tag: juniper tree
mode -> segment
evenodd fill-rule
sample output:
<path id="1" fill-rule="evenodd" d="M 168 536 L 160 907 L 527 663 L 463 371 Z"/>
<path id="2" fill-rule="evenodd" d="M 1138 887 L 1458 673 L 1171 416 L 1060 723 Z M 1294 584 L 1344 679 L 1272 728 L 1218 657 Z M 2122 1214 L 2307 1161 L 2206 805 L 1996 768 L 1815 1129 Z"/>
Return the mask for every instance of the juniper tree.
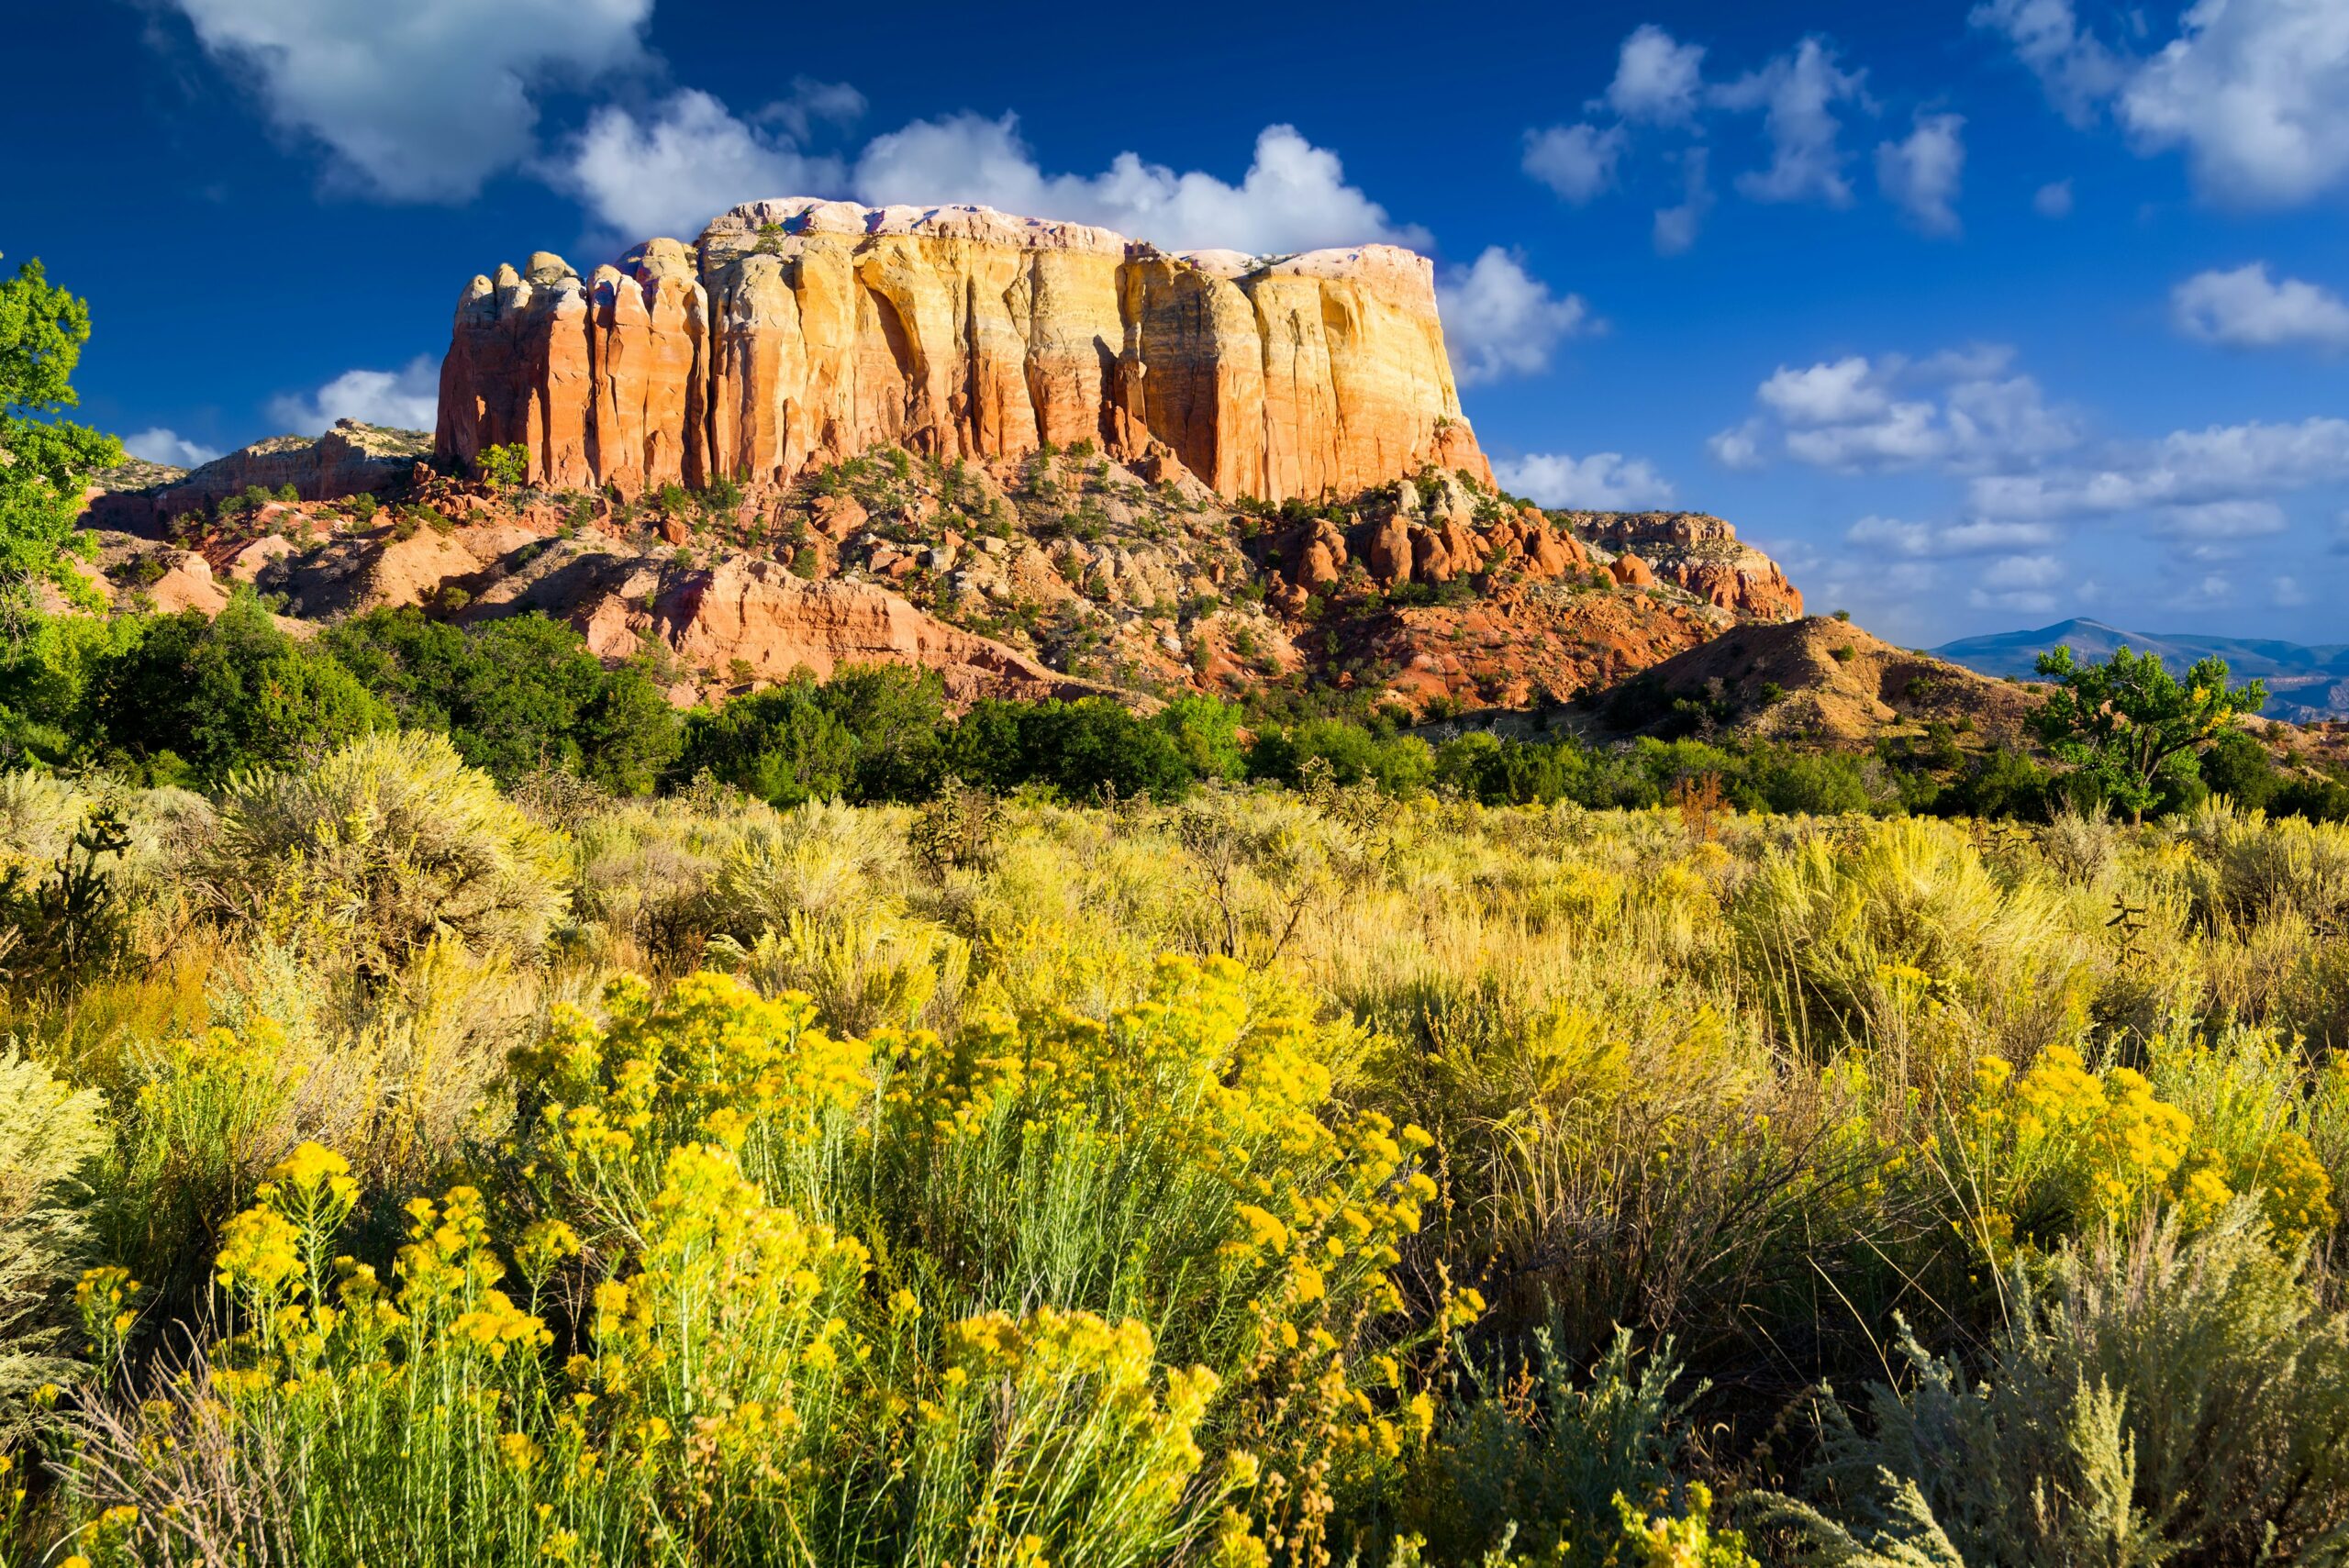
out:
<path id="1" fill-rule="evenodd" d="M 41 263 L 34 259 L 0 284 L 0 612 L 13 624 L 28 605 L 34 586 L 48 583 L 75 603 L 95 603 L 95 592 L 71 566 L 72 560 L 89 554 L 90 540 L 75 529 L 88 476 L 123 462 L 123 450 L 116 438 L 53 416 L 78 403 L 70 381 L 91 329 L 87 303 L 47 281 Z"/>

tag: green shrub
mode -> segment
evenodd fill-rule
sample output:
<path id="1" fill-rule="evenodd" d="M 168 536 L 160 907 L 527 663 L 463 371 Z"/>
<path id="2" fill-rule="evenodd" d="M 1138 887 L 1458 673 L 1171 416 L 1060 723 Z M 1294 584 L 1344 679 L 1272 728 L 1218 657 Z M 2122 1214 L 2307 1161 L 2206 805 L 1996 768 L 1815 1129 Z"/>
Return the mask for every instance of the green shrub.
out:
<path id="1" fill-rule="evenodd" d="M 529 456 L 527 447 L 518 444 L 491 445 L 481 450 L 474 459 L 474 475 L 492 490 L 501 491 L 518 487 L 528 478 Z"/>
<path id="2" fill-rule="evenodd" d="M 924 798 L 941 774 L 945 724 L 943 687 L 937 673 L 900 665 L 850 666 L 820 684 L 804 668 L 783 684 L 729 697 L 716 708 L 689 715 L 674 774 L 689 778 L 704 773 L 781 807 L 833 797 L 863 802 Z"/>
<path id="3" fill-rule="evenodd" d="M 2011 1276 L 2010 1319 L 1993 1340 L 1979 1377 L 1903 1338 L 1912 1387 L 1873 1389 L 1862 1422 L 1824 1402 L 1825 1461 L 1814 1473 L 1814 1507 L 1780 1502 L 1772 1513 L 1804 1539 L 1804 1562 L 1866 1568 L 2094 1562 L 2210 1568 L 2253 1562 L 2339 1563 L 2349 1557 L 2349 1324 L 2324 1305 L 2295 1260 L 2278 1256 L 2246 1205 L 2190 1240 L 2174 1221 L 2063 1249 L 2039 1276 L 2019 1264 Z"/>
<path id="4" fill-rule="evenodd" d="M 526 774 L 546 767 L 574 773 L 619 795 L 648 794 L 682 744 L 682 722 L 642 665 L 635 661 L 607 668 L 572 627 L 534 612 L 462 628 L 430 619 L 413 607 L 384 607 L 324 631 L 320 639 L 406 727 L 445 730 L 463 758 L 510 788 Z"/>
<path id="5" fill-rule="evenodd" d="M 537 950 L 566 908 L 567 845 L 561 837 L 539 827 L 499 793 L 490 776 L 467 766 L 446 737 L 427 732 L 385 732 L 351 741 L 306 772 L 273 772 L 237 782 L 221 797 L 217 842 L 210 847 L 208 871 L 225 910 L 259 927 L 294 934 L 370 972 L 387 974 L 437 939 L 451 936 L 480 954 L 524 954 Z"/>
<path id="6" fill-rule="evenodd" d="M 27 1431 L 29 1396 L 43 1384 L 75 1382 L 80 1370 L 70 1351 L 70 1282 L 79 1271 L 87 1229 L 80 1210 L 88 1194 L 80 1180 L 86 1165 L 107 1143 L 101 1099 L 95 1091 L 73 1088 L 10 1047 L 0 1050 L 0 1454 L 10 1452 Z"/>
<path id="7" fill-rule="evenodd" d="M 392 721 L 392 715 L 326 649 L 284 632 L 249 590 L 239 590 L 216 618 L 194 610 L 145 622 L 123 650 L 101 658 L 91 673 L 78 722 L 83 744 L 99 755 L 160 783 L 175 783 L 183 771 L 205 784 L 220 784 L 243 770 L 284 766 L 308 759 Z"/>
<path id="8" fill-rule="evenodd" d="M 1470 1371 L 1445 1407 L 1405 1494 L 1398 1526 L 1421 1539 L 1430 1562 L 1472 1564 L 1500 1550 L 1559 1568 L 1608 1568 L 1625 1560 L 1624 1523 L 1616 1499 L 1687 1507 L 1677 1472 L 1690 1406 L 1705 1393 L 1702 1384 L 1673 1396 L 1681 1373 L 1667 1343 L 1646 1359 L 1634 1356 L 1631 1332 L 1622 1330 L 1583 1382 L 1554 1345 L 1557 1330 L 1537 1329 L 1532 1354 L 1517 1366 L 1496 1372 Z"/>

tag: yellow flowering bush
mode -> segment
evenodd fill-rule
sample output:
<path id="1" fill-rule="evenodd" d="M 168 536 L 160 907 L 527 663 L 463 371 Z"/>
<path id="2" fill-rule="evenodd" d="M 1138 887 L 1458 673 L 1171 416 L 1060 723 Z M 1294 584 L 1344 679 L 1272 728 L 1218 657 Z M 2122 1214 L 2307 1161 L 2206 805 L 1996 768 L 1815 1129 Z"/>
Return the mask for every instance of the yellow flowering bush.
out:
<path id="1" fill-rule="evenodd" d="M 2094 1221 L 2133 1218 L 2142 1208 L 2175 1206 L 2191 1226 L 2208 1225 L 2242 1192 L 2255 1190 L 2273 1234 L 2286 1247 L 2331 1229 L 2336 1218 L 2331 1202 L 2332 1181 L 2304 1137 L 2289 1129 L 2272 1129 L 2232 1147 L 2217 1146 L 2188 1111 L 2160 1097 L 2145 1075 L 2124 1066 L 2091 1071 L 2075 1048 L 2056 1045 L 2019 1075 L 2000 1056 L 1986 1055 L 1977 1062 L 1975 1091 L 1954 1144 L 1960 1159 L 1956 1191 L 1968 1210 L 1964 1225 L 1983 1250 L 2002 1262 L 2017 1245 L 2045 1245 Z"/>
<path id="2" fill-rule="evenodd" d="M 732 1149 L 753 1178 L 772 1187 L 806 1191 L 812 1177 L 804 1164 L 870 1095 L 869 1051 L 858 1041 L 834 1040 L 818 1025 L 813 1003 L 802 993 L 767 999 L 739 977 L 706 972 L 686 977 L 661 998 L 638 976 L 618 978 L 604 993 L 609 1021 L 600 1027 L 574 1007 L 559 1009 L 546 1042 L 523 1055 L 519 1064 L 543 1095 L 532 1175 L 556 1185 L 595 1229 L 624 1225 L 660 1187 L 670 1151 L 702 1140 Z"/>

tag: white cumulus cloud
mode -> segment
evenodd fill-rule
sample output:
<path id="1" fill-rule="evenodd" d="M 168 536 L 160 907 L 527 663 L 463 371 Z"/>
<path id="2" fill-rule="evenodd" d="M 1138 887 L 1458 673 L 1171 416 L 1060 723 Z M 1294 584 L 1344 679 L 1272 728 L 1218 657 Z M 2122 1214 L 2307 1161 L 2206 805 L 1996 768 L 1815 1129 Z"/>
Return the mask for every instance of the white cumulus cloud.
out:
<path id="1" fill-rule="evenodd" d="M 1527 132 L 1522 169 L 1570 203 L 1583 205 L 1613 185 L 1618 163 L 1629 139 L 1620 125 L 1602 129 L 1587 122 Z"/>
<path id="2" fill-rule="evenodd" d="M 1953 112 L 1918 116 L 1909 138 L 1881 142 L 1876 151 L 1878 187 L 1926 234 L 1954 237 L 1961 228 L 1954 205 L 1959 190 L 1965 158 L 1961 132 L 1965 118 Z"/>
<path id="3" fill-rule="evenodd" d="M 1767 202 L 1818 201 L 1832 206 L 1849 206 L 1854 195 L 1842 170 L 1848 157 L 1840 145 L 1841 122 L 1833 110 L 1842 103 L 1865 105 L 1865 71 L 1846 72 L 1839 66 L 1833 50 L 1818 38 L 1806 38 L 1790 52 L 1769 61 L 1762 69 L 1713 90 L 1718 106 L 1735 112 L 1761 111 L 1773 154 L 1768 167 L 1739 175 L 1737 190 L 1753 200 Z"/>
<path id="4" fill-rule="evenodd" d="M 1339 155 L 1312 143 L 1290 125 L 1274 125 L 1260 132 L 1250 166 L 1236 185 L 1202 171 L 1178 172 L 1124 151 L 1098 174 L 1046 174 L 1019 133 L 1017 117 L 965 114 L 910 124 L 873 139 L 857 161 L 852 178 L 858 197 L 873 205 L 976 203 L 1023 215 L 1096 224 L 1174 250 L 1228 248 L 1261 255 L 1383 240 L 1425 249 L 1432 242 L 1425 229 L 1392 219 L 1385 208 L 1346 180 Z"/>
<path id="5" fill-rule="evenodd" d="M 1669 505 L 1675 494 L 1673 485 L 1645 459 L 1628 459 L 1617 452 L 1600 452 L 1578 459 L 1567 454 L 1532 453 L 1495 463 L 1496 475 L 1504 489 L 1549 507 L 1599 511 L 1642 510 Z"/>
<path id="6" fill-rule="evenodd" d="M 2099 107 L 2128 78 L 2128 63 L 2081 25 L 2069 0 L 1988 0 L 1975 6 L 1968 18 L 1973 26 L 2004 33 L 2020 60 L 2039 77 L 2052 103 L 2076 127 L 2091 124 Z"/>
<path id="7" fill-rule="evenodd" d="M 221 450 L 183 438 L 168 428 L 155 427 L 121 438 L 124 449 L 130 456 L 151 462 L 186 468 L 196 467 L 222 456 Z"/>
<path id="8" fill-rule="evenodd" d="M 2278 206 L 2305 203 L 2349 183 L 2349 8 L 2336 0 L 2194 0 L 2178 17 L 2176 37 L 2144 57 L 2107 44 L 2084 24 L 2069 0 L 1987 0 L 1970 14 L 1975 25 L 2002 34 L 2045 87 L 2050 99 L 2075 125 L 2087 126 L 2107 107 L 2141 152 L 2182 151 L 2200 192 L 2212 202 L 2237 206 Z"/>
<path id="9" fill-rule="evenodd" d="M 2033 195 L 2032 207 L 2040 216 L 2050 218 L 2062 218 L 2069 216 L 2076 206 L 2073 181 L 2065 179 L 2042 185 Z"/>
<path id="10" fill-rule="evenodd" d="M 339 419 L 349 418 L 369 424 L 406 429 L 433 430 L 437 420 L 439 366 L 430 356 L 419 355 L 397 371 L 357 369 L 342 373 L 309 395 L 274 397 L 267 406 L 272 422 L 297 434 L 319 434 Z"/>
<path id="11" fill-rule="evenodd" d="M 574 83 L 643 62 L 641 39 L 654 0 L 502 0 L 495 6 L 453 0 L 173 0 L 210 56 L 252 88 L 280 128 L 321 141 L 332 153 L 338 172 L 371 194 L 394 200 L 462 200 L 475 195 L 486 178 L 530 157 L 539 117 L 536 95 L 546 86 Z"/>
<path id="12" fill-rule="evenodd" d="M 2118 114 L 2142 145 L 2154 149 L 2183 148 L 2201 188 L 2221 201 L 2243 205 L 2285 205 L 2310 199 L 2349 178 L 2349 8 L 2337 0 L 2199 0 L 2181 17 L 2179 36 L 2144 64 L 2121 93 Z"/>
<path id="13" fill-rule="evenodd" d="M 1682 153 L 1684 197 L 1675 206 L 1657 209 L 1653 217 L 1653 243 L 1658 254 L 1672 255 L 1687 251 L 1693 245 L 1713 200 L 1708 181 L 1708 149 L 1695 146 Z"/>
<path id="14" fill-rule="evenodd" d="M 2080 439 L 2075 417 L 2047 402 L 2035 378 L 2012 372 L 2012 350 L 1994 344 L 1912 361 L 1902 355 L 1852 355 L 1799 368 L 1781 365 L 1755 389 L 1759 413 L 1743 424 L 1712 438 L 1713 455 L 1732 466 L 1753 466 L 1774 447 L 1797 462 L 1842 471 L 1926 466 L 1972 472 L 2041 458 L 2072 448 Z"/>
<path id="15" fill-rule="evenodd" d="M 1702 89 L 1701 68 L 1705 49 L 1700 45 L 1676 42 L 1663 28 L 1645 23 L 1625 38 L 1620 49 L 1617 72 L 1604 95 L 1603 103 L 1625 120 L 1683 125 L 1693 119 Z"/>
<path id="16" fill-rule="evenodd" d="M 2230 271 L 2207 270 L 2179 284 L 2171 294 L 2174 317 L 2181 331 L 2202 340 L 2239 348 L 2307 346 L 2330 350 L 2349 350 L 2349 302 L 2320 285 L 2291 278 L 2275 279 L 2265 262 L 2255 262 Z"/>
<path id="17" fill-rule="evenodd" d="M 718 214 L 743 201 L 794 195 L 836 195 L 846 186 L 846 169 L 837 159 L 806 156 L 789 139 L 737 118 L 717 98 L 696 89 L 675 93 L 640 120 L 628 109 L 609 105 L 595 112 L 555 170 L 558 181 L 577 195 L 596 217 L 628 241 L 668 236 L 691 240 Z"/>
<path id="18" fill-rule="evenodd" d="M 2256 422 L 2179 431 L 2121 454 L 2109 463 L 2034 473 L 1985 474 L 1971 481 L 1970 495 L 1975 510 L 1987 517 L 2033 519 L 2112 515 L 2157 507 L 2197 507 L 2209 503 L 2258 500 L 2316 485 L 2349 482 L 2349 419 L 2318 417 L 2289 424 Z"/>
<path id="19" fill-rule="evenodd" d="M 1438 287 L 1441 317 L 1456 379 L 1464 385 L 1537 373 L 1547 367 L 1558 341 L 1593 328 L 1586 302 L 1577 295 L 1553 295 L 1547 284 L 1526 272 L 1521 257 L 1499 247 L 1490 247 L 1468 266 L 1440 278 Z"/>
<path id="20" fill-rule="evenodd" d="M 1953 525 L 1913 522 L 1871 515 L 1852 525 L 1844 533 L 1847 542 L 1887 555 L 1914 559 L 1954 557 L 2025 550 L 2046 546 L 2054 541 L 2054 530 L 2045 525 L 1976 521 Z"/>

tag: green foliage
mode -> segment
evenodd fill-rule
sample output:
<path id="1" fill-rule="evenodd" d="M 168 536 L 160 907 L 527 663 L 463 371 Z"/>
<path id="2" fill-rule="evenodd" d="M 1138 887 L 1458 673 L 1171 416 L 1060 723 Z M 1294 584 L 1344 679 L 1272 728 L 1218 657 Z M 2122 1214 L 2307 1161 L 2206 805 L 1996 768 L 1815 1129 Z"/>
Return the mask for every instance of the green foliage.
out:
<path id="1" fill-rule="evenodd" d="M 1190 790 L 1194 777 L 1183 747 L 1167 726 L 1138 717 L 1112 698 L 1088 697 L 1071 702 L 1053 700 L 1030 704 L 985 701 L 976 704 L 959 722 L 948 745 L 948 765 L 959 777 L 1003 793 L 1031 784 L 1049 786 L 1066 801 L 1091 802 L 1109 794 L 1119 798 L 1179 799 Z"/>
<path id="2" fill-rule="evenodd" d="M 1247 775 L 1252 780 L 1275 782 L 1294 786 L 1302 781 L 1308 762 L 1326 763 L 1332 781 L 1342 786 L 1371 781 L 1391 795 L 1408 795 L 1424 789 L 1435 773 L 1435 753 L 1424 740 L 1403 733 L 1384 718 L 1364 725 L 1336 718 L 1322 718 L 1261 733 L 1248 752 Z"/>
<path id="3" fill-rule="evenodd" d="M 329 651 L 284 631 L 249 590 L 240 590 L 217 617 L 193 610 L 144 622 L 127 647 L 100 660 L 87 680 L 78 726 L 82 745 L 100 758 L 163 784 L 187 779 L 219 784 L 242 770 L 280 766 L 314 758 L 358 735 L 391 724 L 393 715 Z"/>
<path id="4" fill-rule="evenodd" d="M 941 731 L 945 726 L 943 688 L 937 674 L 907 666 L 845 666 L 821 684 L 804 668 L 782 684 L 729 698 L 718 706 L 689 715 L 675 773 L 687 779 L 704 773 L 779 806 L 838 798 L 870 801 L 924 798 L 934 787 L 941 768 Z"/>
<path id="5" fill-rule="evenodd" d="M 2268 806 L 2285 783 L 2265 746 L 2246 730 L 2228 728 L 2199 757 L 2199 776 L 2210 794 L 2223 797 L 2244 810 L 2262 810 Z"/>
<path id="6" fill-rule="evenodd" d="M 1675 1399 L 1672 1391 L 1681 1373 L 1668 1344 L 1644 1360 L 1634 1355 L 1631 1332 L 1622 1329 L 1584 1381 L 1555 1346 L 1561 1330 L 1554 1325 L 1535 1330 L 1532 1353 L 1519 1365 L 1495 1373 L 1472 1369 L 1443 1411 L 1400 1510 L 1399 1528 L 1419 1537 L 1431 1562 L 1470 1564 L 1500 1549 L 1556 1568 L 1606 1568 L 1627 1560 L 1618 1498 L 1675 1501 L 1689 1407 L 1705 1391 L 1699 1385 Z"/>
<path id="7" fill-rule="evenodd" d="M 30 1415 L 28 1398 L 41 1384 L 75 1382 L 80 1371 L 67 1352 L 67 1286 L 77 1269 L 87 1230 L 77 1211 L 83 1169 L 106 1143 L 101 1098 L 94 1090 L 75 1089 L 11 1046 L 0 1049 L 0 1453 L 8 1452 L 25 1434 Z"/>
<path id="8" fill-rule="evenodd" d="M 2061 1250 L 2040 1277 L 2018 1265 L 2010 1280 L 2011 1316 L 1993 1341 L 1979 1380 L 1902 1336 L 1913 1386 L 1872 1390 L 1865 1429 L 1832 1403 L 1823 1407 L 1827 1460 L 1813 1474 L 1818 1507 L 1781 1503 L 1775 1513 L 1806 1538 L 1805 1562 L 1870 1568 L 2091 1562 L 2199 1568 L 2262 1562 L 2336 1564 L 2349 1560 L 2349 1323 L 2324 1305 L 2295 1260 L 2277 1256 L 2246 1207 L 2189 1240 L 2174 1222 Z"/>
<path id="9" fill-rule="evenodd" d="M 1169 733 L 1185 766 L 1194 780 L 1237 779 L 1244 773 L 1245 755 L 1238 736 L 1240 715 L 1238 708 L 1211 695 L 1186 693 L 1172 699 L 1155 717 L 1156 723 Z"/>
<path id="10" fill-rule="evenodd" d="M 464 629 L 429 619 L 414 607 L 384 607 L 323 632 L 321 641 L 405 726 L 446 731 L 462 757 L 509 787 L 535 769 L 562 769 L 624 795 L 649 793 L 682 745 L 682 725 L 665 697 L 639 662 L 607 668 L 573 628 L 538 614 L 495 619 Z"/>
<path id="11" fill-rule="evenodd" d="M 517 443 L 484 447 L 474 458 L 475 476 L 493 491 L 505 491 L 519 487 L 529 476 L 529 455 L 526 446 Z"/>
<path id="12" fill-rule="evenodd" d="M 11 766 L 59 765 L 71 760 L 82 733 L 80 723 L 94 680 L 139 642 L 147 625 L 140 617 L 64 615 L 35 618 L 15 639 L 0 646 L 0 759 Z"/>
<path id="13" fill-rule="evenodd" d="M 2032 724 L 2055 754 L 2095 785 L 2104 799 L 2139 817 L 2158 800 L 2163 776 L 2196 777 L 2196 753 L 2213 743 L 2237 714 L 2254 712 L 2266 701 L 2263 682 L 2231 689 L 2227 663 L 2214 657 L 2195 663 L 2182 683 L 2168 672 L 2159 656 L 2120 648 L 2103 663 L 2080 665 L 2066 644 L 2039 657 L 2037 672 L 2055 684 L 2048 698 L 2032 716 Z"/>
<path id="14" fill-rule="evenodd" d="M 299 942 L 335 948 L 378 974 L 392 973 L 438 940 L 451 938 L 477 954 L 519 956 L 536 951 L 566 908 L 566 845 L 500 795 L 488 775 L 467 766 L 445 736 L 424 732 L 382 732 L 350 741 L 305 773 L 272 772 L 238 781 L 222 794 L 217 838 L 206 851 L 222 914 Z"/>
<path id="15" fill-rule="evenodd" d="M 78 603 L 95 604 L 95 594 L 68 562 L 89 553 L 89 540 L 75 530 L 88 476 L 123 462 L 122 447 L 114 438 L 53 416 L 78 404 L 70 381 L 91 329 L 87 303 L 49 283 L 39 260 L 24 262 L 13 278 L 0 283 L 0 609 L 13 616 L 24 613 L 35 585 L 49 584 Z"/>

